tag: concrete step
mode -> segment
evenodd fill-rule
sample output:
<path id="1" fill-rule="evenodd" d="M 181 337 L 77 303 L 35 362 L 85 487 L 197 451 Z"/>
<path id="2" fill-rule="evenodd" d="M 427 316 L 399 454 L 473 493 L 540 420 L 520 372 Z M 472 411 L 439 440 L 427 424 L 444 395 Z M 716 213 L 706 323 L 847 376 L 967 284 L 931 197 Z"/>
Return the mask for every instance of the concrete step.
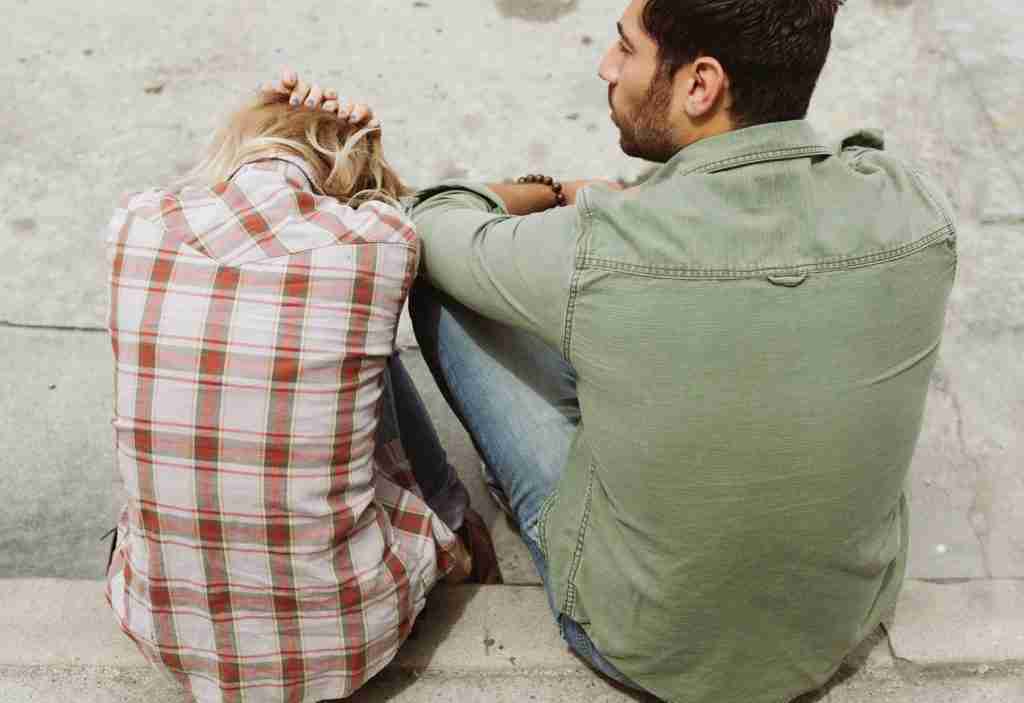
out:
<path id="1" fill-rule="evenodd" d="M 439 587 L 434 591 L 411 639 L 403 646 L 396 661 L 350 700 L 359 701 L 587 701 L 598 703 L 649 699 L 620 690 L 595 674 L 570 653 L 559 638 L 541 587 Z M 881 701 L 889 703 L 1024 703 L 1024 612 L 1019 599 L 1024 590 L 1020 582 L 979 582 L 944 584 L 908 581 L 892 628 L 893 648 L 881 633 L 856 650 L 827 689 L 799 702 L 854 703 Z M 52 701 L 186 703 L 186 699 L 173 684 L 151 669 L 117 628 L 103 598 L 103 582 L 53 579 L 0 579 L 0 702 L 13 703 Z"/>
<path id="2" fill-rule="evenodd" d="M 628 703 L 646 699 L 621 692 L 594 676 L 561 673 L 475 674 L 432 672 L 421 674 L 390 667 L 348 700 L 354 703 L 417 703 L 458 701 L 462 703 Z M 77 703 L 187 703 L 186 698 L 176 687 L 149 669 L 122 667 L 0 667 L 0 682 L 4 703 L 52 703 L 70 701 Z M 1004 670 L 942 679 L 892 671 L 859 673 L 824 694 L 802 699 L 799 703 L 1018 703 L 1024 699 L 1021 670 Z"/>

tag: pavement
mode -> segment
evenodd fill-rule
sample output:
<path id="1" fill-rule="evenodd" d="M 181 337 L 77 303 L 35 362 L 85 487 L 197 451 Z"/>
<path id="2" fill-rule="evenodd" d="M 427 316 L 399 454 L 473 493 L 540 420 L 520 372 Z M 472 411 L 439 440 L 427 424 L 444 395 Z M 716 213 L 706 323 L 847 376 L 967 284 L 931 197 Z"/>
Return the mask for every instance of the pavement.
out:
<path id="1" fill-rule="evenodd" d="M 89 3 L 0 0 L 7 38 L 0 47 L 0 77 L 9 98 L 0 105 L 0 333 L 5 362 L 0 371 L 0 703 L 137 701 L 179 703 L 183 696 L 149 668 L 115 627 L 101 596 L 105 546 L 98 538 L 112 523 L 120 498 L 110 426 L 112 364 L 104 327 L 106 277 L 101 232 L 119 192 L 168 182 L 187 169 L 221 115 L 285 63 L 374 105 L 385 123 L 385 144 L 392 161 L 413 185 L 455 176 L 495 180 L 537 170 L 570 177 L 635 177 L 647 166 L 620 155 L 596 67 L 626 0 L 407 0 L 373 3 L 345 0 L 317 8 L 254 0 L 193 3 Z M 1024 5 L 1010 0 L 852 0 L 842 10 L 810 118 L 829 138 L 866 125 L 885 129 L 889 148 L 940 179 L 959 215 L 961 263 L 911 476 L 911 555 L 907 582 L 891 626 L 856 651 L 828 687 L 801 702 L 1024 703 L 1024 185 Z M 394 664 L 353 698 L 358 701 L 620 701 L 636 699 L 588 671 L 559 641 L 531 561 L 517 536 L 485 494 L 473 448 L 434 387 L 415 348 L 404 353 L 449 453 L 495 536 L 507 586 L 437 588 L 417 630 Z"/>

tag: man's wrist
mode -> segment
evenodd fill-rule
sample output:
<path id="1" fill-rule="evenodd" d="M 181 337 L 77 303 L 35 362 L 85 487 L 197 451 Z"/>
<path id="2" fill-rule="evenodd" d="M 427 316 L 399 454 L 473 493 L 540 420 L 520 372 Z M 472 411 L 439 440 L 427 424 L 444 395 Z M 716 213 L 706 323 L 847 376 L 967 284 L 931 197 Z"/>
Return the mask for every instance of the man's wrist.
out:
<path id="1" fill-rule="evenodd" d="M 555 199 L 555 205 L 560 207 L 567 204 L 566 198 L 563 192 L 563 187 L 562 183 L 552 177 L 539 174 L 531 174 L 518 178 L 516 183 L 523 184 L 536 184 L 543 185 L 551 189 Z"/>
<path id="2" fill-rule="evenodd" d="M 502 199 L 509 214 L 516 215 L 525 215 L 545 211 L 558 205 L 556 195 L 552 188 L 544 184 L 536 183 L 493 183 L 486 186 Z"/>

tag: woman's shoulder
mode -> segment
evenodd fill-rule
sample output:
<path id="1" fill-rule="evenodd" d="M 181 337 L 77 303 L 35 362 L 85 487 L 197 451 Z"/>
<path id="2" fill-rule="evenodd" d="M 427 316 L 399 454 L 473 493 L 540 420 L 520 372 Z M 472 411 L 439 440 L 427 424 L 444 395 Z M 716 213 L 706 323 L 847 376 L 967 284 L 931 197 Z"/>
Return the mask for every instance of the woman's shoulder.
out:
<path id="1" fill-rule="evenodd" d="M 272 204 L 267 210 L 267 217 L 278 222 L 288 217 L 290 223 L 310 223 L 326 230 L 340 242 L 359 243 L 418 245 L 413 224 L 399 202 L 391 203 L 381 200 L 371 200 L 353 204 L 324 193 L 315 183 L 312 168 L 300 158 L 292 156 L 276 156 L 249 163 L 240 168 L 231 180 L 232 184 L 248 195 L 250 201 Z"/>
<path id="2" fill-rule="evenodd" d="M 412 221 L 398 205 L 376 200 L 363 202 L 354 207 L 329 196 L 316 196 L 317 209 L 323 216 L 318 219 L 318 223 L 328 228 L 342 241 L 348 240 L 379 244 L 395 244 L 418 248 L 419 241 Z"/>
<path id="3" fill-rule="evenodd" d="M 150 220 L 158 217 L 161 210 L 161 204 L 171 194 L 168 189 L 160 187 L 151 187 L 146 189 L 124 192 L 118 199 L 116 209 L 130 214 L 135 217 Z"/>

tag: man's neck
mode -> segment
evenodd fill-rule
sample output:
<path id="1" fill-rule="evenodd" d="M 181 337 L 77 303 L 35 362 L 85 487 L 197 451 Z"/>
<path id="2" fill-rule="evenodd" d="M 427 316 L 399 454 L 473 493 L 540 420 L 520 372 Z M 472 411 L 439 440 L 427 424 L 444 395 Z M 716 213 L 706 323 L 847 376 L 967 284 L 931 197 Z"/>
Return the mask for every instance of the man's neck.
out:
<path id="1" fill-rule="evenodd" d="M 733 123 L 729 116 L 724 111 L 720 111 L 713 117 L 697 125 L 691 124 L 683 139 L 681 148 L 685 148 L 690 145 L 699 141 L 733 131 L 738 128 Z"/>

